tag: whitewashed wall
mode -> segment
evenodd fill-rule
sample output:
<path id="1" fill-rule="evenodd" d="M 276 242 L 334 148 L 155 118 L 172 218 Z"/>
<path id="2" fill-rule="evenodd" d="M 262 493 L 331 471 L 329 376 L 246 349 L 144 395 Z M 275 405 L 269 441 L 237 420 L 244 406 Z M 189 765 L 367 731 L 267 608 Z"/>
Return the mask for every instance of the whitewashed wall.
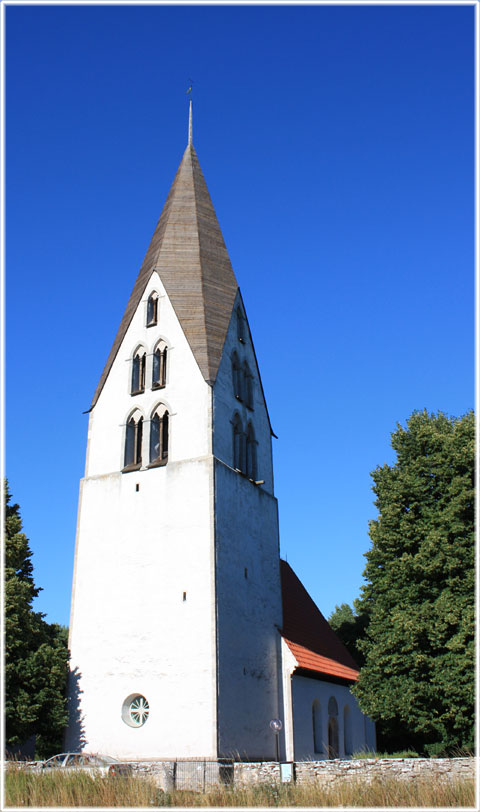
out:
<path id="1" fill-rule="evenodd" d="M 344 724 L 344 710 L 347 705 L 351 712 L 352 753 L 365 749 L 375 751 L 376 747 L 374 723 L 361 712 L 356 699 L 347 686 L 295 675 L 291 679 L 293 719 L 294 759 L 298 761 L 305 760 L 319 760 L 328 757 L 328 703 L 331 696 L 335 697 L 338 706 L 339 758 L 347 757 L 351 754 L 345 752 Z M 315 700 L 319 700 L 321 711 L 323 753 L 314 753 L 312 707 Z"/>
<path id="2" fill-rule="evenodd" d="M 205 383 L 158 277 L 154 274 L 132 321 L 90 420 L 86 476 L 81 485 L 70 634 L 73 668 L 79 671 L 71 680 L 71 705 L 79 704 L 79 722 L 70 724 L 66 745 L 126 758 L 216 756 L 216 693 L 213 510 L 213 462 L 211 456 L 211 388 Z M 157 402 L 167 403 L 171 416 L 168 466 L 123 474 L 124 427 L 131 410 L 138 406 L 147 421 Z M 150 354 L 160 336 L 170 346 L 166 389 L 150 391 L 152 355 L 148 356 L 146 393 L 130 396 L 131 356 L 140 342 Z M 150 703 L 150 717 L 142 728 L 129 728 L 121 718 L 122 703 L 129 694 L 142 693 Z M 151 290 L 160 292 L 159 326 L 146 328 L 146 301 Z M 144 464 L 148 463 L 148 423 L 144 423 Z"/>

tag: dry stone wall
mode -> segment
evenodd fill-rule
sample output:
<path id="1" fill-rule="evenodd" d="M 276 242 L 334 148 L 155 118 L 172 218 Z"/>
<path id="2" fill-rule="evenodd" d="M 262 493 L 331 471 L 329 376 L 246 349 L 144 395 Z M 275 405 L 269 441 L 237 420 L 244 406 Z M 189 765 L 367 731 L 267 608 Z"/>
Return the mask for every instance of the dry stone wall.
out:
<path id="1" fill-rule="evenodd" d="M 418 780 L 432 778 L 442 782 L 451 780 L 474 779 L 476 762 L 474 758 L 435 759 L 417 758 L 392 759 L 384 758 L 372 759 L 305 761 L 295 763 L 296 783 L 313 782 L 324 785 L 340 780 L 366 780 L 393 778 L 403 780 Z M 178 761 L 129 761 L 135 774 L 152 778 L 161 790 L 186 789 L 202 792 L 220 784 L 249 785 L 263 783 L 277 784 L 281 779 L 279 762 L 239 762 L 230 764 L 213 761 Z M 19 767 L 40 771 L 41 762 L 16 762 Z M 4 767 L 12 762 L 4 761 Z"/>
<path id="2" fill-rule="evenodd" d="M 295 762 L 296 783 L 312 781 L 326 784 L 341 779 L 371 780 L 379 778 L 413 779 L 434 777 L 443 781 L 464 778 L 473 778 L 475 774 L 475 760 L 471 758 L 438 759 L 416 758 L 393 759 L 383 758 L 373 759 L 332 760 Z M 243 784 L 280 781 L 280 769 L 278 764 L 274 762 L 262 763 L 236 763 L 234 768 L 235 784 Z"/>

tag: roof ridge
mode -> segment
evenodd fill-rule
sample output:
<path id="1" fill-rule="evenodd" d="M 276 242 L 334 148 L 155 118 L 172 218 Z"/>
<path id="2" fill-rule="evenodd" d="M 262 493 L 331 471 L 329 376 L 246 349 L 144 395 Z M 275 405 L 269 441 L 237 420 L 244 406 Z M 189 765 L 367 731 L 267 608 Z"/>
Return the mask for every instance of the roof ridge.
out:
<path id="1" fill-rule="evenodd" d="M 202 271 L 202 252 L 200 236 L 200 231 L 198 211 L 197 189 L 196 187 L 194 167 L 194 158 L 198 159 L 193 145 L 193 141 L 189 141 L 187 147 L 190 151 L 191 163 L 192 181 L 194 192 L 194 208 L 197 231 L 198 248 L 200 268 Z M 201 279 L 202 299 L 203 306 L 202 311 L 202 318 L 206 336 L 207 338 L 207 361 L 210 374 L 210 368 L 208 348 L 208 335 L 206 319 L 206 308 L 205 283 L 204 274 L 201 272 L 200 281 Z M 209 378 L 206 382 L 210 383 Z"/>

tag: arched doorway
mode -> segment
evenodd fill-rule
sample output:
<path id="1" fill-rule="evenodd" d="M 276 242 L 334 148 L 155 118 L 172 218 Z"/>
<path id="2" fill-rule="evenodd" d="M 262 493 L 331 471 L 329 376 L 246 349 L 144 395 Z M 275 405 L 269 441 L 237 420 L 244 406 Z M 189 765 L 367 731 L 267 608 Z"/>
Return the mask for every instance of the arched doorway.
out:
<path id="1" fill-rule="evenodd" d="M 319 754 L 323 752 L 322 737 L 321 710 L 321 706 L 319 700 L 315 699 L 312 706 L 312 717 L 313 735 L 314 753 Z"/>
<path id="2" fill-rule="evenodd" d="M 328 722 L 328 759 L 339 758 L 339 745 L 338 722 L 338 706 L 334 697 L 330 697 L 328 704 L 328 713 L 329 717 Z"/>
<path id="3" fill-rule="evenodd" d="M 344 711 L 344 752 L 346 756 L 351 755 L 353 751 L 352 746 L 352 729 L 351 712 L 349 706 L 345 704 Z"/>

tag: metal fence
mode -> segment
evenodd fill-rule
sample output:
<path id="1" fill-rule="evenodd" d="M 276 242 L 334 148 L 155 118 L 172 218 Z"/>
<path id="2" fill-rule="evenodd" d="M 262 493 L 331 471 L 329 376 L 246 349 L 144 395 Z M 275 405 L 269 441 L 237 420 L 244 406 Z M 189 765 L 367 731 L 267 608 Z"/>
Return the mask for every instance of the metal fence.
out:
<path id="1" fill-rule="evenodd" d="M 203 760 L 199 761 L 175 761 L 170 765 L 169 776 L 172 789 L 196 791 L 202 792 L 219 785 L 229 785 L 233 784 L 234 778 L 234 764 L 233 759 L 223 759 L 214 761 Z"/>

